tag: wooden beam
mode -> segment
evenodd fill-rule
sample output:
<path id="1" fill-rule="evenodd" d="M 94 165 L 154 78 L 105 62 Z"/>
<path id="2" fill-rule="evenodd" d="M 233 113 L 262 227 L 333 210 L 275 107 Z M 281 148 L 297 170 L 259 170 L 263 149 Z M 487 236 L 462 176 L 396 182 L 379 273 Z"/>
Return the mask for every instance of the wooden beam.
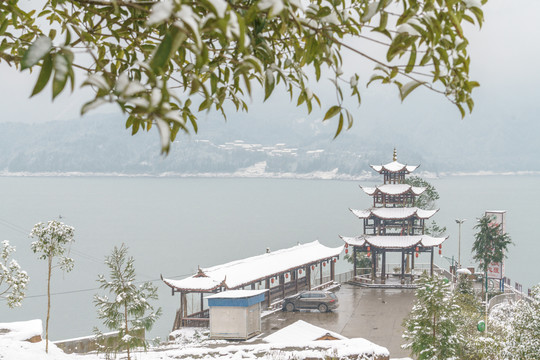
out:
<path id="1" fill-rule="evenodd" d="M 204 299 L 202 291 L 200 294 L 200 311 L 202 312 L 204 309 Z"/>
<path id="2" fill-rule="evenodd" d="M 311 290 L 311 266 L 309 263 L 306 267 L 306 274 L 307 286 L 307 290 Z"/>
<path id="3" fill-rule="evenodd" d="M 271 302 L 271 295 L 270 282 L 270 278 L 266 278 L 265 283 L 266 289 L 268 289 L 267 293 L 266 291 L 267 297 L 267 308 L 270 308 Z"/>
<path id="4" fill-rule="evenodd" d="M 293 271 L 293 275 L 295 280 L 295 293 L 298 293 L 298 269 L 296 269 Z"/>
<path id="5" fill-rule="evenodd" d="M 285 278 L 284 274 L 281 274 L 279 277 L 280 284 L 282 296 L 282 299 L 286 298 L 285 297 Z"/>
<path id="6" fill-rule="evenodd" d="M 403 284 L 404 280 L 405 264 L 405 255 L 403 249 L 401 252 L 401 281 Z"/>
<path id="7" fill-rule="evenodd" d="M 323 281 L 323 262 L 322 260 L 319 264 L 320 270 L 320 285 L 322 285 Z"/>
<path id="8" fill-rule="evenodd" d="M 357 250 L 356 246 L 353 246 L 353 277 L 354 279 L 357 275 L 357 264 L 356 260 L 357 256 Z"/>
<path id="9" fill-rule="evenodd" d="M 435 248 L 431 247 L 431 261 L 430 276 L 433 276 L 434 268 L 434 249 Z"/>
<path id="10" fill-rule="evenodd" d="M 386 278 L 386 252 L 383 248 L 382 256 L 382 260 L 381 277 L 381 283 L 383 283 L 384 285 Z"/>

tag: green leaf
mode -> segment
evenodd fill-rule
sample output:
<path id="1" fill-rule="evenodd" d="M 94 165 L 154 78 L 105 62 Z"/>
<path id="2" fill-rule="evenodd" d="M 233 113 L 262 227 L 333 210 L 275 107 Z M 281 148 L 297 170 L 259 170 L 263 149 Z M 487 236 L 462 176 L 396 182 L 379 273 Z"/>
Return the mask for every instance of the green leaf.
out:
<path id="1" fill-rule="evenodd" d="M 408 63 L 405 69 L 405 73 L 409 73 L 414 69 L 415 65 L 417 52 L 416 50 L 416 46 L 413 44 L 411 49 L 410 50 L 410 54 Z"/>
<path id="2" fill-rule="evenodd" d="M 48 37 L 52 40 L 54 40 L 54 39 L 56 36 L 57 31 L 55 29 L 51 29 L 49 32 L 49 33 Z"/>
<path id="3" fill-rule="evenodd" d="M 202 111 L 210 108 L 212 104 L 212 100 L 211 98 L 207 98 L 201 103 L 198 109 L 198 111 Z"/>
<path id="4" fill-rule="evenodd" d="M 156 73 L 161 73 L 167 64 L 172 54 L 174 54 L 187 37 L 186 35 L 177 28 L 173 27 L 170 31 L 166 33 L 162 41 L 155 52 L 150 61 L 150 66 L 152 70 Z"/>
<path id="5" fill-rule="evenodd" d="M 463 106 L 458 103 L 458 104 L 455 105 L 457 106 L 459 111 L 460 111 L 461 117 L 464 118 L 466 114 L 465 110 L 464 110 Z"/>
<path id="6" fill-rule="evenodd" d="M 152 58 L 150 62 L 150 66 L 152 70 L 156 73 L 160 73 L 161 71 L 167 63 L 171 53 L 172 44 L 173 40 L 170 34 L 167 33 L 158 47 Z"/>
<path id="7" fill-rule="evenodd" d="M 43 64 L 39 75 L 35 86 L 32 92 L 31 97 L 41 92 L 49 81 L 52 71 L 52 67 L 53 62 L 52 60 L 52 56 L 49 55 L 44 58 Z"/>
<path id="8" fill-rule="evenodd" d="M 333 139 L 337 138 L 341 132 L 343 128 L 344 120 L 343 113 L 340 113 L 339 121 L 338 123 L 338 127 L 335 134 Z"/>
<path id="9" fill-rule="evenodd" d="M 66 36 L 65 40 L 64 45 L 67 46 L 71 43 L 71 34 L 69 30 L 69 29 L 66 28 L 65 30 L 66 32 Z"/>
<path id="10" fill-rule="evenodd" d="M 129 116 L 127 120 L 125 125 L 126 129 L 127 129 L 132 126 L 134 118 L 133 116 Z"/>
<path id="11" fill-rule="evenodd" d="M 448 15 L 457 33 L 460 38 L 464 38 L 463 31 L 459 21 L 456 15 L 452 10 L 448 9 Z"/>
<path id="12" fill-rule="evenodd" d="M 23 70 L 31 67 L 38 63 L 50 50 L 52 47 L 52 42 L 50 38 L 46 36 L 40 36 L 30 45 L 29 49 L 25 52 L 21 61 L 21 69 Z"/>
<path id="13" fill-rule="evenodd" d="M 107 103 L 106 99 L 98 98 L 85 103 L 81 109 L 81 115 L 83 115 L 89 111 L 98 107 L 103 104 Z"/>
<path id="14" fill-rule="evenodd" d="M 413 80 L 401 86 L 400 91 L 401 99 L 402 101 L 415 89 L 424 83 Z"/>
<path id="15" fill-rule="evenodd" d="M 341 106 L 335 105 L 328 109 L 328 110 L 326 113 L 324 118 L 323 121 L 327 120 L 337 115 L 341 110 Z"/>
<path id="16" fill-rule="evenodd" d="M 474 103 L 473 99 L 469 97 L 466 101 L 466 103 L 469 109 L 469 112 L 472 113 L 474 107 Z"/>
<path id="17" fill-rule="evenodd" d="M 265 101 L 269 98 L 273 91 L 275 86 L 275 81 L 273 73 L 269 70 L 268 69 L 265 73 L 266 77 L 264 84 L 265 94 L 264 101 Z"/>
<path id="18" fill-rule="evenodd" d="M 56 54 L 53 61 L 53 67 L 55 71 L 52 84 L 53 88 L 53 99 L 61 93 L 65 86 L 68 78 L 70 65 L 67 59 L 64 55 L 60 54 Z"/>
<path id="19" fill-rule="evenodd" d="M 7 28 L 9 23 L 9 21 L 10 20 L 6 19 L 0 24 L 0 36 L 3 35 Z"/>

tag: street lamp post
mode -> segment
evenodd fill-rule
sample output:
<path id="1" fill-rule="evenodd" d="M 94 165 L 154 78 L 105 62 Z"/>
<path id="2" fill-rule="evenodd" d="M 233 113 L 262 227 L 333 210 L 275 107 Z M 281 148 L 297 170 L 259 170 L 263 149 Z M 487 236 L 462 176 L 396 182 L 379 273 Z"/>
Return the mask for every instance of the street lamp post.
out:
<path id="1" fill-rule="evenodd" d="M 460 254 L 461 240 L 461 225 L 467 220 L 465 219 L 456 219 L 455 221 L 459 226 L 459 230 L 458 247 L 458 268 L 461 268 Z"/>

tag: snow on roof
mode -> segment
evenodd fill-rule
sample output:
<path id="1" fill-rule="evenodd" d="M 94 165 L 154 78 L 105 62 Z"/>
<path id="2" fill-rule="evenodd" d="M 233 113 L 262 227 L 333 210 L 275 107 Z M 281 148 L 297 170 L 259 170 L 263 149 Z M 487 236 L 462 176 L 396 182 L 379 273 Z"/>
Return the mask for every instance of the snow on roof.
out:
<path id="1" fill-rule="evenodd" d="M 393 162 L 383 165 L 370 165 L 374 170 L 380 173 L 383 171 L 392 172 L 398 172 L 405 171 L 409 173 L 413 172 L 415 170 L 419 167 L 419 165 L 415 166 L 411 166 L 402 164 L 397 161 L 393 161 Z"/>
<path id="2" fill-rule="evenodd" d="M 369 218 L 373 216 L 383 219 L 405 219 L 410 217 L 415 216 L 420 219 L 427 219 L 433 216 L 439 209 L 431 210 L 426 210 L 420 209 L 416 207 L 396 207 L 394 208 L 375 208 L 364 210 L 349 209 L 353 214 L 362 219 Z"/>
<path id="3" fill-rule="evenodd" d="M 448 239 L 448 237 L 440 238 L 436 238 L 429 236 L 424 235 L 422 241 L 422 245 L 425 247 L 439 246 L 440 245 L 446 240 Z"/>
<path id="4" fill-rule="evenodd" d="M 377 187 L 364 187 L 360 185 L 360 188 L 368 195 L 372 196 L 375 192 L 377 189 Z"/>
<path id="5" fill-rule="evenodd" d="M 415 195 L 421 195 L 426 189 L 427 188 L 421 187 L 411 187 L 411 189 Z"/>
<path id="6" fill-rule="evenodd" d="M 351 212 L 359 218 L 363 219 L 365 218 L 369 218 L 371 215 L 371 210 L 365 210 L 349 209 Z"/>
<path id="7" fill-rule="evenodd" d="M 314 325 L 301 320 L 299 320 L 294 323 L 286 327 L 279 330 L 263 339 L 265 342 L 272 343 L 282 343 L 303 342 L 314 341 L 328 334 L 340 340 L 346 340 L 347 338 L 339 334 Z"/>
<path id="8" fill-rule="evenodd" d="M 429 247 L 437 246 L 443 243 L 448 237 L 437 237 L 437 238 L 427 235 L 396 236 L 375 236 L 362 235 L 355 237 L 350 237 L 340 236 L 345 243 L 354 246 L 359 246 L 370 245 L 378 248 L 393 249 L 402 249 L 416 246 Z"/>
<path id="9" fill-rule="evenodd" d="M 196 292 L 201 291 L 209 292 L 215 290 L 223 283 L 227 287 L 232 289 L 279 274 L 298 267 L 308 264 L 337 256 L 342 252 L 343 246 L 335 248 L 331 248 L 321 245 L 318 240 L 304 244 L 300 244 L 293 247 L 243 259 L 212 267 L 201 269 L 207 277 L 201 277 L 196 275 L 180 280 L 162 279 L 169 286 L 180 291 L 192 291 Z"/>
<path id="10" fill-rule="evenodd" d="M 262 360 L 285 359 L 328 359 L 332 358 L 345 359 L 388 359 L 390 355 L 388 349 L 361 338 L 330 341 L 311 341 L 301 342 L 292 340 L 288 343 L 265 343 L 253 344 L 245 343 L 240 345 L 236 345 L 207 347 L 180 347 L 174 343 L 174 348 L 162 349 L 158 352 L 151 352 L 145 353 L 145 359 L 176 359 L 180 358 L 185 359 L 199 358 L 210 359 L 257 359 Z"/>
<path id="11" fill-rule="evenodd" d="M 209 277 L 195 277 L 191 276 L 182 280 L 177 280 L 163 279 L 164 283 L 173 288 L 181 288 L 185 290 L 190 290 L 197 291 L 202 290 L 211 291 L 221 287 L 225 279 L 224 278 L 220 281 Z"/>
<path id="12" fill-rule="evenodd" d="M 208 299 L 233 299 L 246 298 L 256 296 L 264 293 L 269 290 L 267 289 L 263 289 L 259 290 L 229 290 L 205 297 Z"/>
<path id="13" fill-rule="evenodd" d="M 34 320 L 5 323 L 0 323 L 0 339 L 8 339 L 12 340 L 23 341 L 42 334 L 42 322 L 39 318 Z"/>
<path id="14" fill-rule="evenodd" d="M 427 188 L 417 187 L 413 187 L 407 184 L 385 184 L 380 186 L 375 187 L 364 187 L 360 186 L 365 193 L 371 196 L 375 194 L 378 190 L 379 191 L 384 194 L 391 195 L 400 195 L 410 191 L 412 191 L 414 195 L 419 195 L 424 192 Z"/>

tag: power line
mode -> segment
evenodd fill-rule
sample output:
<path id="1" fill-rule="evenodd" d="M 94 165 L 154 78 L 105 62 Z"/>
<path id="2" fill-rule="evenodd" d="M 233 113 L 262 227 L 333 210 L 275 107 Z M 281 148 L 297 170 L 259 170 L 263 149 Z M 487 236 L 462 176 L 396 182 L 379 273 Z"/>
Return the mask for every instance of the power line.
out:
<path id="1" fill-rule="evenodd" d="M 78 257 L 91 261 L 98 264 L 102 264 L 104 263 L 103 259 L 100 259 L 79 250 L 73 248 L 77 246 L 72 244 L 69 252 L 72 253 Z M 4 219 L 0 218 L 0 224 L 24 235 L 30 235 L 24 228 L 9 221 Z M 97 290 L 100 288 L 93 288 L 91 289 L 87 289 L 77 290 L 55 293 L 50 295 L 60 295 L 88 291 Z M 41 297 L 46 296 L 46 294 L 42 295 L 25 296 L 26 298 Z M 152 276 L 142 273 L 137 274 L 147 278 L 152 278 Z M 154 282 L 162 279 L 151 279 L 153 280 L 139 281 L 140 282 Z M 171 278 L 182 277 L 187 276 L 192 274 L 187 274 L 183 275 L 174 276 Z"/>
<path id="2" fill-rule="evenodd" d="M 28 235 L 29 233 L 23 228 L 4 219 L 0 219 L 0 224 L 1 224 L 13 230 L 22 234 Z M 102 264 L 103 262 L 102 260 L 78 250 L 74 249 L 70 249 L 70 252 L 87 260 Z M 73 248 L 77 245 L 72 245 Z"/>
<path id="3" fill-rule="evenodd" d="M 93 291 L 101 290 L 99 289 L 101 288 L 97 287 L 95 288 L 91 288 L 74 290 L 59 292 L 51 293 L 51 296 L 61 295 L 86 292 Z M 137 284 L 141 283 L 152 282 L 161 281 L 161 278 L 157 278 L 159 279 L 155 279 L 143 281 L 136 281 L 133 283 Z M 45 297 L 48 295 L 46 294 L 42 294 L 38 295 L 33 295 L 25 296 L 25 298 L 36 298 Z M 171 278 L 183 277 L 191 275 L 192 274 L 185 274 L 181 275 L 173 276 Z"/>

